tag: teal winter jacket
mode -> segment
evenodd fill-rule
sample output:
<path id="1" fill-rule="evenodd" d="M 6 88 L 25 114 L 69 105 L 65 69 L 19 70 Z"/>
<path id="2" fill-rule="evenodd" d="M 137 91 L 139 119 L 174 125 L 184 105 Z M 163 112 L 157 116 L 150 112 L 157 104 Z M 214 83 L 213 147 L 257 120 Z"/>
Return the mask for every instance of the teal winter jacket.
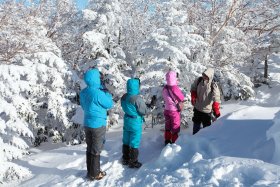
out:
<path id="1" fill-rule="evenodd" d="M 139 79 L 129 79 L 127 82 L 127 93 L 122 96 L 121 101 L 121 105 L 124 112 L 125 113 L 124 118 L 124 131 L 130 132 L 134 134 L 134 136 L 133 141 L 130 136 L 126 135 L 124 135 L 123 139 L 123 143 L 130 146 L 134 148 L 138 148 L 140 143 L 142 130 L 142 126 L 144 119 L 144 115 L 148 113 L 148 108 L 147 108 L 145 103 L 139 94 L 140 92 L 140 83 Z"/>
<path id="2" fill-rule="evenodd" d="M 100 77 L 100 72 L 96 69 L 92 69 L 88 71 L 87 71 L 84 76 L 84 80 L 87 85 L 87 87 L 83 89 L 80 93 L 80 102 L 82 109 L 83 107 L 84 115 L 84 125 L 91 128 L 98 128 L 104 126 L 106 126 L 107 114 L 107 110 L 113 107 L 113 103 L 112 96 L 111 94 L 102 90 L 101 82 Z"/>

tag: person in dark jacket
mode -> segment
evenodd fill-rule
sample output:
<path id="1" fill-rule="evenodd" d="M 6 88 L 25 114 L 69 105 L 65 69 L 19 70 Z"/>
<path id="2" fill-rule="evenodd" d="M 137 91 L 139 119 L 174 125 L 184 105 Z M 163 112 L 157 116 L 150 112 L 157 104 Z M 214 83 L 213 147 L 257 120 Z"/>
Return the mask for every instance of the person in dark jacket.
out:
<path id="1" fill-rule="evenodd" d="M 149 110 L 143 100 L 140 96 L 140 80 L 136 78 L 132 78 L 127 81 L 127 93 L 122 96 L 121 101 L 121 105 L 124 112 L 123 138 L 123 142 L 122 153 L 123 151 L 122 161 L 123 165 L 127 165 L 131 168 L 140 168 L 142 165 L 138 160 L 139 151 L 138 150 L 140 144 L 142 132 L 142 125 L 144 121 L 144 115 L 148 113 Z"/>
<path id="2" fill-rule="evenodd" d="M 84 80 L 87 85 L 87 87 L 83 89 L 80 93 L 80 103 L 82 108 L 84 112 L 84 125 L 86 137 L 87 150 L 86 152 L 87 176 L 92 180 L 99 180 L 103 178 L 106 174 L 105 172 L 100 170 L 100 154 L 103 148 L 105 140 L 106 125 L 107 115 L 107 110 L 113 107 L 113 103 L 112 96 L 110 93 L 104 91 L 101 85 L 100 74 L 99 69 L 92 69 L 87 71 L 84 76 Z"/>
<path id="3" fill-rule="evenodd" d="M 202 73 L 202 77 L 197 78 L 191 86 L 191 102 L 194 107 L 194 114 L 192 119 L 193 123 L 193 134 L 195 134 L 200 130 L 201 122 L 203 126 L 203 128 L 207 127 L 211 125 L 211 120 L 212 110 L 214 115 L 216 119 L 217 118 L 221 115 L 220 112 L 220 102 L 221 104 L 220 95 L 220 91 L 217 84 L 214 82 L 212 82 L 214 75 L 214 69 L 210 68 L 209 68 Z"/>

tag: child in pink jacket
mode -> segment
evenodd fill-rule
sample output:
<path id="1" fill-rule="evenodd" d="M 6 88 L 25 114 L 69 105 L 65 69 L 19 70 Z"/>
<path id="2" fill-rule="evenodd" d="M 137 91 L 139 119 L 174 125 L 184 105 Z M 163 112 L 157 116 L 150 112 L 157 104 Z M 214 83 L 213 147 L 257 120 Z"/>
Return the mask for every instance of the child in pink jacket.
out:
<path id="1" fill-rule="evenodd" d="M 165 146 L 169 143 L 175 143 L 178 137 L 178 133 L 180 132 L 180 110 L 179 112 L 176 106 L 177 101 L 178 102 L 183 102 L 184 98 L 184 96 L 177 84 L 177 73 L 174 71 L 169 71 L 166 75 L 166 79 L 167 85 L 164 86 L 162 93 L 165 105 L 164 115 L 165 117 L 165 132 L 164 136 L 165 140 Z"/>

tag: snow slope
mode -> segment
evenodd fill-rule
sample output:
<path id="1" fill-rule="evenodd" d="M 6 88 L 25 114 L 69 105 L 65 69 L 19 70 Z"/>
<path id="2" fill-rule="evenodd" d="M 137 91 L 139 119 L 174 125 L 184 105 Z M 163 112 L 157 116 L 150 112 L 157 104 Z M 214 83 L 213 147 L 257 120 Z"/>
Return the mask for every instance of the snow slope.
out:
<path id="1" fill-rule="evenodd" d="M 119 161 L 121 157 L 122 135 L 122 125 L 114 126 L 107 134 L 107 139 L 101 159 L 102 165 L 102 169 L 107 172 L 107 176 L 103 180 L 90 182 L 85 179 L 86 172 L 85 157 L 85 144 L 77 146 L 67 146 L 55 149 L 46 150 L 49 147 L 42 147 L 43 151 L 33 149 L 33 154 L 25 159 L 16 161 L 17 164 L 29 168 L 33 175 L 31 178 L 21 183 L 14 183 L 15 186 L 109 186 L 280 186 L 280 154 L 279 150 L 280 146 L 279 136 L 280 128 L 280 107 L 273 107 L 249 106 L 244 104 L 225 104 L 221 112 L 225 115 L 217 121 L 210 127 L 202 130 L 197 134 L 193 136 L 190 129 L 183 129 L 177 143 L 164 147 L 163 142 L 163 133 L 159 130 L 163 127 L 159 124 L 153 128 L 149 128 L 143 131 L 143 137 L 140 149 L 140 155 L 139 160 L 143 162 L 143 166 L 139 169 L 132 169 L 122 166 Z"/>

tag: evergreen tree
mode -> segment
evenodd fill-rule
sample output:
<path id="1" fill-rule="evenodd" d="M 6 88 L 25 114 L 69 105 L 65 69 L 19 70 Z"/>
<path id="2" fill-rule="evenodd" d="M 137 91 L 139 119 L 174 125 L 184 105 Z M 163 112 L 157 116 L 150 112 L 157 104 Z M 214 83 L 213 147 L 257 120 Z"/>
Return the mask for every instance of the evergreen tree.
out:
<path id="1" fill-rule="evenodd" d="M 21 178 L 25 174 L 18 174 L 22 167 L 18 167 L 14 164 L 7 162 L 28 153 L 27 149 L 32 145 L 38 146 L 44 141 L 56 142 L 67 141 L 72 142 L 76 138 L 67 132 L 72 125 L 70 121 L 75 105 L 69 100 L 72 96 L 73 91 L 70 86 L 72 79 L 72 71 L 61 57 L 61 51 L 47 35 L 48 31 L 45 26 L 44 22 L 36 15 L 32 13 L 33 9 L 25 6 L 24 4 L 16 2 L 7 2 L 0 5 L 2 10 L 0 14 L 2 31 L 0 37 L 5 39 L 0 51 L 0 82 L 1 86 L 0 95 L 0 101 L 3 106 L 0 113 L 1 129 L 0 133 L 1 137 L 0 142 L 1 146 L 0 153 L 5 163 L 2 171 L 7 174 L 0 173 L 1 177 L 8 177 L 2 180 L 9 180 L 9 172 L 14 172 L 12 174 Z"/>
<path id="2" fill-rule="evenodd" d="M 77 61 L 77 63 L 80 78 L 82 78 L 83 73 L 89 69 L 95 67 L 99 69 L 104 76 L 103 83 L 104 85 L 113 96 L 115 102 L 115 106 L 109 113 L 109 124 L 112 125 L 117 123 L 120 111 L 120 103 L 118 102 L 121 96 L 125 91 L 125 82 L 127 78 L 124 74 L 129 68 L 125 60 L 126 56 L 119 44 L 122 20 L 121 14 L 120 3 L 115 0 L 97 1 L 91 0 L 89 3 L 88 9 L 83 10 L 83 24 L 87 26 L 81 28 L 83 33 L 82 38 L 83 53 Z M 80 89 L 84 88 L 85 84 L 81 81 Z"/>

